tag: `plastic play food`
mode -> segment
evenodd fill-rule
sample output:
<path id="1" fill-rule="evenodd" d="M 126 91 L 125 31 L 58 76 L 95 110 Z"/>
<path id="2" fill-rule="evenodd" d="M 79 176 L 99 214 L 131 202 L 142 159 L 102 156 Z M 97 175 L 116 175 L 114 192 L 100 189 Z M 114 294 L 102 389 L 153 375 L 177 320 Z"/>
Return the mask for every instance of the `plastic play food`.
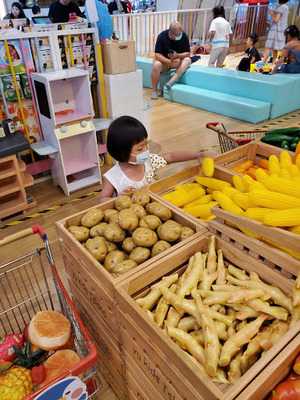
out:
<path id="1" fill-rule="evenodd" d="M 58 350 L 51 356 L 45 361 L 44 365 L 46 372 L 46 379 L 43 384 L 45 384 L 60 376 L 61 375 L 66 374 L 80 362 L 80 358 L 74 351 L 70 350 Z"/>
<path id="2" fill-rule="evenodd" d="M 46 350 L 55 350 L 65 345 L 68 341 L 70 337 L 71 333 L 71 326 L 69 320 L 60 313 L 55 311 L 39 311 L 31 320 L 28 329 L 28 333 L 30 342 L 34 345 L 41 349 Z"/>
<path id="3" fill-rule="evenodd" d="M 30 370 L 20 367 L 13 367 L 8 370 L 0 375 L 0 400 L 22 400 L 28 395 L 32 392 L 32 385 L 31 374 Z"/>
<path id="4" fill-rule="evenodd" d="M 15 358 L 15 354 L 14 347 L 22 347 L 24 343 L 24 338 L 23 334 L 10 334 L 5 337 L 1 342 L 0 340 L 0 360 L 5 361 L 13 361 Z"/>

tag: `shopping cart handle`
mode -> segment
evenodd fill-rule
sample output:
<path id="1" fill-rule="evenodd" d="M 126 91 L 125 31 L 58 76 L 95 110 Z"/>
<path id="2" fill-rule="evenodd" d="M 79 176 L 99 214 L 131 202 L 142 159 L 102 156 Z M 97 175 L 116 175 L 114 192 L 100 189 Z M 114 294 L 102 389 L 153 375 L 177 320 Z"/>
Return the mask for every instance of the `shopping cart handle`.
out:
<path id="1" fill-rule="evenodd" d="M 13 242 L 15 241 L 31 235 L 34 234 L 39 234 L 39 235 L 43 240 L 46 236 L 46 234 L 43 228 L 39 225 L 34 225 L 33 227 L 29 228 L 26 229 L 11 235 L 1 240 L 0 241 L 0 247 Z"/>

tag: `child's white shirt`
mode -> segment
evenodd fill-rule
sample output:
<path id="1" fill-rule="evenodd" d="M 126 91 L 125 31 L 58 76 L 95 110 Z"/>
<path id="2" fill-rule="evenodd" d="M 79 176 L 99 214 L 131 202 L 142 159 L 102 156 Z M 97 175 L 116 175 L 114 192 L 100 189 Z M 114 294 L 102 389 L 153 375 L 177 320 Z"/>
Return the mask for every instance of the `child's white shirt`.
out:
<path id="1" fill-rule="evenodd" d="M 140 189 L 148 184 L 152 183 L 158 170 L 163 167 L 167 165 L 166 160 L 162 157 L 156 154 L 150 154 L 150 157 L 145 164 L 145 174 L 142 180 L 137 181 L 129 178 L 120 167 L 119 162 L 115 165 L 108 171 L 103 175 L 110 183 L 114 188 L 117 194 L 118 195 L 130 188 L 136 189 Z"/>

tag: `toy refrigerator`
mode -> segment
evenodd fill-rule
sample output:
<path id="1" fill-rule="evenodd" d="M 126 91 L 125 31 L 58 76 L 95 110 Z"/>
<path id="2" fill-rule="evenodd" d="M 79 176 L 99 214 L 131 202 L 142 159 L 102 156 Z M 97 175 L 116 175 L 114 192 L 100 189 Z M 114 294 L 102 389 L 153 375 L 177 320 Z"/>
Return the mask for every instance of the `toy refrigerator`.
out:
<path id="1" fill-rule="evenodd" d="M 92 121 L 94 114 L 88 72 L 76 68 L 54 72 L 38 73 L 32 74 L 32 78 L 45 144 L 54 149 L 52 166 L 52 174 L 54 183 L 60 186 L 67 195 L 76 190 L 83 188 L 101 181 L 101 177 L 95 128 Z"/>

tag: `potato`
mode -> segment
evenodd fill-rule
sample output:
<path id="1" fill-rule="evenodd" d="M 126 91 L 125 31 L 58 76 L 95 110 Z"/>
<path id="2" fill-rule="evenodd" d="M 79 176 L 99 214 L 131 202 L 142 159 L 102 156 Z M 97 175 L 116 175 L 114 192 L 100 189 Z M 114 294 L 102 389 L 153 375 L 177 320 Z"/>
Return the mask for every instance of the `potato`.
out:
<path id="1" fill-rule="evenodd" d="M 101 223 L 96 225 L 90 229 L 90 236 L 92 237 L 99 236 L 103 236 L 104 232 L 104 229 L 107 225 L 107 223 L 103 222 Z"/>
<path id="2" fill-rule="evenodd" d="M 121 229 L 119 225 L 115 224 L 109 224 L 105 227 L 104 232 L 104 236 L 107 240 L 115 243 L 119 243 L 123 241 L 125 238 L 125 232 Z"/>
<path id="3" fill-rule="evenodd" d="M 156 233 L 148 228 L 144 228 L 140 227 L 134 231 L 132 236 L 134 243 L 138 246 L 147 247 L 151 247 L 156 243 L 158 239 Z"/>
<path id="4" fill-rule="evenodd" d="M 136 267 L 137 265 L 137 263 L 133 260 L 127 259 L 129 260 L 125 260 L 120 263 L 113 268 L 112 272 L 115 273 L 121 274 L 126 272 Z"/>
<path id="5" fill-rule="evenodd" d="M 143 247 L 137 247 L 130 253 L 129 258 L 130 260 L 134 260 L 137 264 L 140 264 L 147 260 L 150 256 L 151 252 L 150 253 L 150 249 Z"/>
<path id="6" fill-rule="evenodd" d="M 132 251 L 136 246 L 132 238 L 130 237 L 129 237 L 125 239 L 122 244 L 122 249 L 128 253 L 131 253 Z"/>
<path id="7" fill-rule="evenodd" d="M 139 220 L 136 214 L 130 209 L 124 209 L 119 212 L 119 224 L 122 229 L 132 231 L 137 228 L 139 221 Z"/>
<path id="8" fill-rule="evenodd" d="M 114 243 L 106 240 L 107 249 L 108 253 L 112 251 L 117 250 L 117 245 Z"/>
<path id="9" fill-rule="evenodd" d="M 166 221 L 172 218 L 172 213 L 170 209 L 169 209 L 165 206 L 157 202 L 152 202 L 146 206 L 146 209 L 148 213 L 156 216 L 162 220 L 162 221 Z"/>
<path id="10" fill-rule="evenodd" d="M 89 210 L 86 214 L 85 213 L 81 219 L 81 225 L 90 228 L 100 223 L 102 220 L 104 216 L 104 214 L 102 210 L 100 209 L 91 209 L 93 210 Z"/>
<path id="11" fill-rule="evenodd" d="M 195 233 L 194 230 L 188 227 L 183 226 L 181 232 L 180 240 L 184 240 L 188 238 L 189 237 L 190 237 Z"/>
<path id="12" fill-rule="evenodd" d="M 105 239 L 102 237 L 96 237 L 92 239 L 88 239 L 85 245 L 88 251 L 92 254 L 95 259 L 101 262 L 104 260 L 107 254 L 107 245 Z"/>
<path id="13" fill-rule="evenodd" d="M 130 206 L 130 210 L 131 210 L 135 213 L 138 218 L 142 218 L 142 217 L 147 215 L 146 211 L 143 206 L 142 206 L 138 204 L 132 204 L 131 208 Z"/>
<path id="14" fill-rule="evenodd" d="M 117 223 L 118 219 L 118 211 L 114 209 L 106 209 L 104 212 L 104 218 L 105 222 L 110 223 Z"/>
<path id="15" fill-rule="evenodd" d="M 85 242 L 89 237 L 89 229 L 85 227 L 81 226 L 69 226 L 68 230 L 69 230 L 72 235 L 79 241 L 81 242 Z"/>
<path id="16" fill-rule="evenodd" d="M 160 219 L 157 216 L 153 215 L 146 215 L 145 217 L 141 218 L 140 223 L 140 227 L 148 228 L 152 230 L 156 230 L 161 224 L 162 223 Z"/>
<path id="17" fill-rule="evenodd" d="M 151 257 L 153 257 L 162 252 L 170 248 L 171 247 L 170 243 L 167 242 L 163 240 L 159 240 L 152 248 Z"/>
<path id="18" fill-rule="evenodd" d="M 150 201 L 151 200 L 149 195 L 148 194 L 145 190 L 137 190 L 132 196 L 132 202 L 139 205 L 143 206 L 147 205 Z"/>
<path id="19" fill-rule="evenodd" d="M 104 263 L 105 270 L 106 269 L 111 272 L 115 267 L 126 259 L 126 257 L 125 253 L 119 250 L 115 250 L 107 254 Z"/>
<path id="20" fill-rule="evenodd" d="M 173 242 L 179 239 L 181 235 L 182 229 L 181 225 L 171 219 L 163 224 L 158 228 L 158 235 L 161 240 L 164 240 L 168 242 Z"/>
<path id="21" fill-rule="evenodd" d="M 121 210 L 128 208 L 130 208 L 132 204 L 131 198 L 129 196 L 123 195 L 119 195 L 121 196 L 117 197 L 114 203 L 115 208 L 120 211 Z"/>

